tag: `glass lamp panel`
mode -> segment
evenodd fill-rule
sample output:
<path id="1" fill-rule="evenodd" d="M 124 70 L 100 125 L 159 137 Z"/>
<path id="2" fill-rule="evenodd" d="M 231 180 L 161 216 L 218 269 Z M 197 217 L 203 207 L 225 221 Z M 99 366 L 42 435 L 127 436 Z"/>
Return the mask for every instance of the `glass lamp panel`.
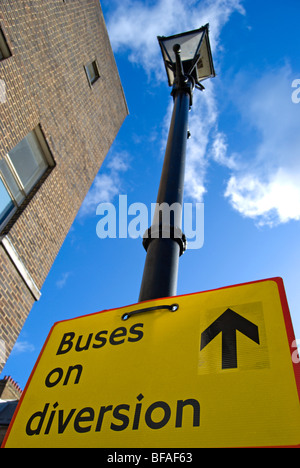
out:
<path id="1" fill-rule="evenodd" d="M 205 34 L 205 30 L 200 31 L 194 31 L 180 35 L 172 36 L 168 38 L 162 38 L 160 39 L 164 47 L 162 47 L 162 52 L 166 67 L 169 83 L 171 87 L 174 83 L 175 78 L 173 70 L 166 65 L 167 61 L 173 63 L 175 69 L 176 57 L 173 49 L 174 45 L 179 44 L 181 48 L 181 59 L 183 64 L 184 72 L 187 73 L 192 65 L 194 57 L 197 52 L 198 48 L 204 34 Z"/>
<path id="2" fill-rule="evenodd" d="M 215 75 L 209 39 L 208 28 L 208 24 L 199 29 L 185 33 L 167 37 L 159 37 L 158 39 L 160 44 L 165 65 L 168 77 L 169 85 L 172 86 L 175 80 L 176 58 L 175 54 L 173 50 L 174 45 L 179 44 L 181 48 L 181 57 L 184 73 L 192 75 L 197 83 L 207 78 L 214 77 Z M 199 58 L 200 54 L 200 58 L 194 68 L 195 59 Z"/>
<path id="3" fill-rule="evenodd" d="M 197 73 L 198 81 L 201 81 L 207 78 L 214 77 L 215 73 L 212 61 L 211 53 L 210 48 L 208 36 L 206 35 L 201 45 L 200 50 L 200 59 L 197 65 Z"/>
<path id="4" fill-rule="evenodd" d="M 189 60 L 193 60 L 194 57 L 197 51 L 198 46 L 202 38 L 204 31 L 201 32 L 197 31 L 196 32 L 192 32 L 185 35 L 173 37 L 169 39 L 163 40 L 164 44 L 173 63 L 175 63 L 176 59 L 175 54 L 173 50 L 174 45 L 179 44 L 181 47 L 181 56 L 182 62 Z"/>

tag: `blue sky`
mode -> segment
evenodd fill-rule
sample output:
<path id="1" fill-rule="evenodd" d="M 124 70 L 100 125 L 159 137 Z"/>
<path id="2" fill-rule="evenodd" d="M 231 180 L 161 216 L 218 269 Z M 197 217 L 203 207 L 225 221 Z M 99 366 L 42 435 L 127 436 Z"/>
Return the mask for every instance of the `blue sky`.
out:
<path id="1" fill-rule="evenodd" d="M 33 308 L 2 375 L 10 375 L 24 387 L 51 326 L 57 321 L 137 302 L 145 258 L 141 239 L 98 239 L 96 229 L 99 219 L 95 211 L 100 202 L 112 202 L 118 210 L 118 195 L 127 195 L 128 204 L 140 202 L 150 206 L 156 199 L 172 105 L 172 101 L 156 36 L 176 34 L 210 23 L 210 38 L 217 77 L 206 82 L 204 93 L 195 91 L 194 105 L 190 114 L 190 130 L 193 137 L 188 141 L 185 192 L 185 201 L 195 203 L 204 202 L 204 246 L 197 250 L 188 250 L 180 260 L 178 287 L 179 295 L 277 276 L 284 280 L 296 336 L 300 341 L 300 241 L 300 135 L 299 128 L 300 106 L 292 96 L 300 96 L 291 84 L 300 79 L 298 21 L 300 8 L 298 0 L 275 1 L 271 0 L 153 0 L 149 1 L 103 0 L 102 6 L 130 113 L 120 131 L 70 231 L 42 290 L 42 298 Z"/>

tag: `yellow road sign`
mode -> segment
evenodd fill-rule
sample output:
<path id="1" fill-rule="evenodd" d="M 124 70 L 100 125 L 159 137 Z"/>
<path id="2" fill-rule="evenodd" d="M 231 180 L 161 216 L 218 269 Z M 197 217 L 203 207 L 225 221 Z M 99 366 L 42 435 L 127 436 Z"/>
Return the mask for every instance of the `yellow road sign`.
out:
<path id="1" fill-rule="evenodd" d="M 184 296 L 153 301 L 86 316 L 54 324 L 27 385 L 4 443 L 4 447 L 173 447 L 177 448 L 212 447 L 293 446 L 300 444 L 299 361 L 295 348 L 294 337 L 282 280 L 275 278 L 267 280 Z"/>

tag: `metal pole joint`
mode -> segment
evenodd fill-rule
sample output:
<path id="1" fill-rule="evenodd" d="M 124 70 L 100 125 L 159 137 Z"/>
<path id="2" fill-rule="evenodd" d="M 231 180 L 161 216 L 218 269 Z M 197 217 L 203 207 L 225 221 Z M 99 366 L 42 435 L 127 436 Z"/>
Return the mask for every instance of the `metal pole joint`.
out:
<path id="1" fill-rule="evenodd" d="M 181 57 L 181 48 L 179 44 L 175 44 L 173 48 L 175 54 L 176 60 L 176 66 L 175 79 L 173 87 L 171 94 L 174 98 L 181 92 L 185 92 L 189 94 L 190 98 L 190 108 L 192 107 L 193 101 L 193 92 L 195 88 L 195 82 L 194 78 L 190 75 L 185 74 L 184 71 L 182 62 Z"/>
<path id="2" fill-rule="evenodd" d="M 179 244 L 180 252 L 181 257 L 187 249 L 187 241 L 185 235 L 180 228 L 169 225 L 163 225 L 154 225 L 147 229 L 143 237 L 143 246 L 147 252 L 150 243 L 154 240 L 157 239 L 171 239 Z"/>

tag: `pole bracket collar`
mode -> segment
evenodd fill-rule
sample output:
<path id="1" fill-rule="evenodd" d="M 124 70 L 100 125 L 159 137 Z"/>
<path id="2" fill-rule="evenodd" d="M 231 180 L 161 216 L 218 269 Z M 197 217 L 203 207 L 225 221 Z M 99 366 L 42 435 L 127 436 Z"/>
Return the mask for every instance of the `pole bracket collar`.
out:
<path id="1" fill-rule="evenodd" d="M 148 229 L 146 231 L 143 237 L 143 246 L 147 252 L 150 243 L 154 240 L 157 239 L 171 239 L 178 243 L 180 250 L 180 257 L 187 249 L 187 242 L 185 234 L 183 233 L 181 229 L 175 226 L 169 225 L 163 225 L 159 224 L 161 225 L 156 225 L 152 226 Z"/>

